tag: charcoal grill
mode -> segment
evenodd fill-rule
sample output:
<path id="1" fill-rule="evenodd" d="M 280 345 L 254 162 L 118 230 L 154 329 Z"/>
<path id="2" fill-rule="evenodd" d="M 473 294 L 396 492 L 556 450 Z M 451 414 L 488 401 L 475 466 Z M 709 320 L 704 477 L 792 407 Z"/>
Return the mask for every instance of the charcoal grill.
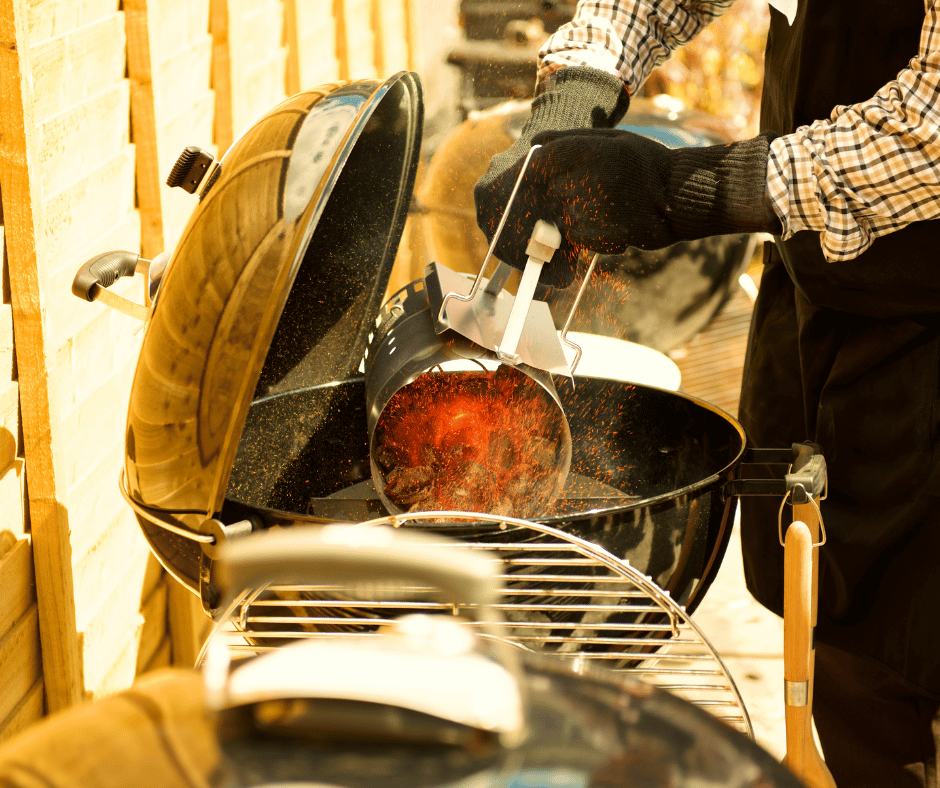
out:
<path id="1" fill-rule="evenodd" d="M 207 615 L 219 613 L 216 559 L 223 546 L 252 532 L 303 525 L 371 521 L 389 515 L 372 482 L 363 358 L 386 290 L 414 184 L 422 120 L 420 82 L 407 71 L 386 79 L 333 84 L 293 96 L 267 113 L 235 143 L 197 187 L 198 204 L 169 261 L 150 310 L 130 397 L 121 488 L 156 556 L 171 575 L 200 597 Z M 576 384 L 564 377 L 555 386 L 571 432 L 571 469 L 557 508 L 529 521 L 496 520 L 476 513 L 417 513 L 395 524 L 454 535 L 509 559 L 507 600 L 519 646 L 566 655 L 582 663 L 604 661 L 674 679 L 675 691 L 704 692 L 691 650 L 697 643 L 722 689 L 740 710 L 738 692 L 690 617 L 718 570 L 730 533 L 740 494 L 786 495 L 785 479 L 773 478 L 752 488 L 743 474 L 748 462 L 777 463 L 782 473 L 797 457 L 790 449 L 745 451 L 745 433 L 736 421 L 710 404 L 672 391 L 611 379 L 577 375 Z M 331 630 L 376 624 L 348 621 L 350 612 L 372 623 L 385 615 L 367 599 L 325 608 L 304 621 L 305 599 L 289 599 L 292 617 L 256 618 L 262 596 L 242 608 L 250 630 L 276 623 L 282 640 L 296 624 Z"/>

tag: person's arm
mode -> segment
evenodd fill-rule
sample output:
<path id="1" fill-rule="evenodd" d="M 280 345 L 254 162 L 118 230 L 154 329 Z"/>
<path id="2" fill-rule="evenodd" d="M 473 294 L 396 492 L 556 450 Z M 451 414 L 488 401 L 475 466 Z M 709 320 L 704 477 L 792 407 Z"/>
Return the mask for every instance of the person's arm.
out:
<path id="1" fill-rule="evenodd" d="M 672 51 L 694 38 L 700 30 L 727 10 L 734 0 L 580 0 L 573 20 L 559 28 L 540 49 L 538 74 L 540 83 L 557 69 L 570 66 L 588 66 L 619 77 L 631 95 L 635 94 L 652 71 L 670 56 Z"/>
<path id="2" fill-rule="evenodd" d="M 868 248 L 875 238 L 897 230 L 912 222 L 940 218 L 940 25 L 939 3 L 930 1 L 922 31 L 919 53 L 901 73 L 868 101 L 848 107 L 836 107 L 828 120 L 820 120 L 777 139 L 771 144 L 767 178 L 769 196 L 782 223 L 784 239 L 801 230 L 820 231 L 823 252 L 828 261 L 850 260 Z"/>

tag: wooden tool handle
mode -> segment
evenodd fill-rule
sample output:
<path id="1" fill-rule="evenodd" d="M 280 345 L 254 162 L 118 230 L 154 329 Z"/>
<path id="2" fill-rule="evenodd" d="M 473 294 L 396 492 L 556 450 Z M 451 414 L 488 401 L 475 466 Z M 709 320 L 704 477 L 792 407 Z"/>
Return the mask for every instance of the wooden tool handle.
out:
<path id="1" fill-rule="evenodd" d="M 809 653 L 812 647 L 811 634 L 813 625 L 812 604 L 812 559 L 813 541 L 808 526 L 799 520 L 789 526 L 785 539 L 784 568 L 784 678 L 787 683 L 809 683 Z"/>
<path id="2" fill-rule="evenodd" d="M 817 555 L 816 538 L 819 531 L 814 509 L 807 511 L 801 507 L 799 514 L 810 519 L 812 526 L 796 519 L 788 528 L 785 539 L 784 578 L 784 658 L 786 749 L 785 764 L 811 788 L 835 788 L 835 783 L 815 744 L 812 727 L 812 706 L 814 658 L 813 631 L 816 621 L 817 593 Z"/>

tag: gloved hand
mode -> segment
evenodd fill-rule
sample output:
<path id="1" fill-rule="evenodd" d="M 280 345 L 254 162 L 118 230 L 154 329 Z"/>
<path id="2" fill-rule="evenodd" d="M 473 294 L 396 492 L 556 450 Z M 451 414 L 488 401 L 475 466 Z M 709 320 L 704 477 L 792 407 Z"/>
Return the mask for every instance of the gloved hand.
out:
<path id="1" fill-rule="evenodd" d="M 505 209 L 515 179 L 503 177 L 513 167 L 518 174 L 518 166 L 530 149 L 533 137 L 544 131 L 598 128 L 611 128 L 617 124 L 629 108 L 629 95 L 619 78 L 591 67 L 563 67 L 554 72 L 543 81 L 531 106 L 531 112 L 518 138 L 511 147 L 493 157 L 486 172 L 475 185 L 474 194 L 479 224 L 490 240 Z"/>
<path id="2" fill-rule="evenodd" d="M 581 250 L 611 254 L 623 253 L 627 247 L 656 250 L 680 241 L 722 234 L 763 231 L 779 233 L 782 227 L 771 206 L 766 189 L 766 174 L 770 143 L 774 135 L 766 133 L 749 140 L 722 145 L 671 149 L 652 139 L 624 130 L 584 130 L 539 133 L 531 142 L 542 146 L 534 153 L 494 253 L 497 258 L 521 270 L 526 261 L 525 250 L 535 220 L 544 218 L 557 224 L 563 236 L 562 247 L 542 273 L 544 282 L 562 287 L 570 283 Z M 509 194 L 518 176 L 522 161 L 503 172 L 498 183 Z M 486 215 L 478 208 L 478 222 L 487 233 Z"/>

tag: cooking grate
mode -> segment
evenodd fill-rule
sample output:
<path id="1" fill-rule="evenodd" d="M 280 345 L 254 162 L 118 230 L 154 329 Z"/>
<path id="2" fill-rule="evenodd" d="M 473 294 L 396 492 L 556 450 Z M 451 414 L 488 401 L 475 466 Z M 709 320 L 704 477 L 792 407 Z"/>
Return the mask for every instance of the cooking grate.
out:
<path id="1" fill-rule="evenodd" d="M 625 562 L 595 544 L 544 524 L 508 518 L 468 522 L 466 513 L 425 512 L 386 517 L 361 524 L 405 526 L 458 539 L 461 544 L 489 552 L 503 563 L 501 599 L 495 607 L 505 620 L 504 627 L 510 641 L 520 648 L 569 658 L 575 670 L 586 663 L 599 664 L 631 674 L 689 700 L 749 736 L 753 736 L 750 720 L 734 681 L 707 637 L 665 591 Z M 218 617 L 209 639 L 226 637 L 233 657 L 246 657 L 280 647 L 300 638 L 329 637 L 338 633 L 367 636 L 401 615 L 412 613 L 461 613 L 463 608 L 443 604 L 430 596 L 431 589 L 415 587 L 393 589 L 361 586 L 271 584 L 259 589 L 247 589 Z"/>

